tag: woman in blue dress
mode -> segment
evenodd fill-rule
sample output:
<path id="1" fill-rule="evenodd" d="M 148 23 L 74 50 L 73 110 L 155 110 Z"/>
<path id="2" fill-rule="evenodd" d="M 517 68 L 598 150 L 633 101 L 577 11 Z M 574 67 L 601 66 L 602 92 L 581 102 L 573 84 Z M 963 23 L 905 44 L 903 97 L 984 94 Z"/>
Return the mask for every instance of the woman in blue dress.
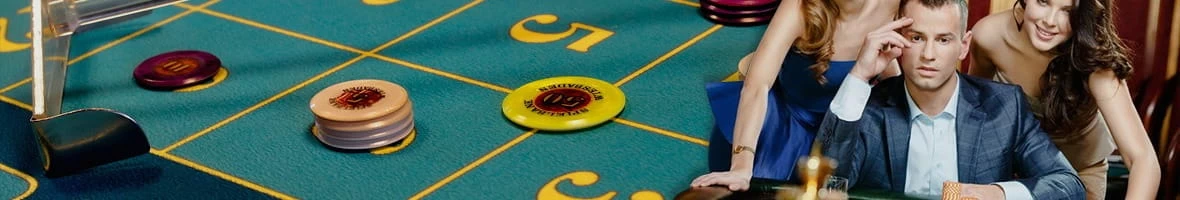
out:
<path id="1" fill-rule="evenodd" d="M 809 154 L 816 132 L 839 86 L 855 62 L 855 58 L 868 32 L 895 19 L 899 4 L 899 0 L 782 0 L 756 50 L 748 56 L 750 61 L 744 81 L 711 84 L 707 87 L 716 125 L 710 140 L 709 166 L 712 172 L 698 177 L 690 184 L 695 187 L 721 185 L 735 191 L 747 190 L 752 178 L 791 182 L 796 160 Z M 894 65 L 886 77 L 900 73 Z"/>

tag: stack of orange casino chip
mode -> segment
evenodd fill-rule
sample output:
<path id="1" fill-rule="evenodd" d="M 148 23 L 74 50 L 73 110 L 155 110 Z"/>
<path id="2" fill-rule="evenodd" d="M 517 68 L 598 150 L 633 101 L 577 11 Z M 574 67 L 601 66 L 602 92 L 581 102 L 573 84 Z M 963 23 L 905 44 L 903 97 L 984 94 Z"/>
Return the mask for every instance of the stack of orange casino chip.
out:
<path id="1" fill-rule="evenodd" d="M 324 144 L 335 148 L 352 150 L 377 148 L 391 144 L 406 138 L 414 129 L 412 104 L 405 89 L 399 85 L 383 80 L 364 79 L 348 81 L 332 85 L 318 92 L 310 101 L 310 108 L 316 117 L 314 126 L 312 130 L 315 137 Z"/>

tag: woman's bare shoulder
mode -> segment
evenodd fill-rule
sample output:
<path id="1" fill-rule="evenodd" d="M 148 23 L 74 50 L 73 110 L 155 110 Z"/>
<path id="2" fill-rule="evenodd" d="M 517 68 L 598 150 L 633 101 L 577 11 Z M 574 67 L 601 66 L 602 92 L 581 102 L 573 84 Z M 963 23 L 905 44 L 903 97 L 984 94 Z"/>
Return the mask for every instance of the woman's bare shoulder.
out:
<path id="1" fill-rule="evenodd" d="M 1004 38 L 1006 34 L 1006 28 L 1014 25 L 1012 14 L 1012 10 L 1007 10 L 991 14 L 982 18 L 973 25 L 971 29 L 974 41 L 972 45 L 977 45 L 986 49 L 997 48 L 993 45 L 1003 44 Z"/>

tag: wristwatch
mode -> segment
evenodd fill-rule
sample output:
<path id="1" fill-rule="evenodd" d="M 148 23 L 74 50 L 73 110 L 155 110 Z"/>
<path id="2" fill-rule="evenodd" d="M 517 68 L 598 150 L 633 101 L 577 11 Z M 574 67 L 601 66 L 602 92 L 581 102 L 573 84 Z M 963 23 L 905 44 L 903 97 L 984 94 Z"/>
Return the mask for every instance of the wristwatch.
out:
<path id="1" fill-rule="evenodd" d="M 754 149 L 748 146 L 740 145 L 738 145 L 734 148 L 732 153 L 736 155 L 737 154 L 741 153 L 743 151 L 747 151 L 751 153 L 752 154 L 754 153 Z"/>

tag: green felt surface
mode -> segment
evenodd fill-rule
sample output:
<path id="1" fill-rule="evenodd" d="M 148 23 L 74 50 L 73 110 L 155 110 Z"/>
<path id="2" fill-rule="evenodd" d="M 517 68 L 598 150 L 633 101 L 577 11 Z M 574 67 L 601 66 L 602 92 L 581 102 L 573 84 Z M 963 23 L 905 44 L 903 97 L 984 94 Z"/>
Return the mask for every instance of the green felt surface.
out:
<path id="1" fill-rule="evenodd" d="M 713 123 L 704 90 L 705 83 L 720 81 L 734 72 L 738 59 L 753 50 L 765 27 L 721 27 L 703 20 L 692 5 L 664 0 L 518 1 L 401 0 L 385 5 L 367 5 L 361 0 L 334 1 L 189 1 L 182 5 L 163 7 L 147 17 L 75 35 L 71 55 L 78 61 L 70 66 L 63 110 L 93 107 L 111 108 L 131 115 L 147 131 L 153 153 L 58 180 L 43 177 L 28 146 L 0 149 L 0 162 L 37 179 L 41 184 L 31 199 L 78 198 L 110 199 L 145 198 L 202 198 L 201 192 L 234 199 L 273 198 L 330 199 L 472 199 L 532 199 L 552 188 L 560 196 L 587 198 L 607 195 L 619 200 L 653 194 L 668 200 L 686 187 L 691 179 L 706 172 L 706 140 Z M 383 156 L 364 151 L 344 152 L 325 148 L 308 132 L 314 117 L 308 109 L 309 98 L 328 85 L 355 79 L 383 79 L 406 87 L 413 105 L 417 137 L 403 149 Z M 565 133 L 535 132 L 507 121 L 499 110 L 506 91 L 537 79 L 567 75 L 591 77 L 619 84 L 629 102 L 618 120 L 588 129 Z M 163 52 L 187 49 L 207 51 L 220 57 L 229 73 L 227 79 L 206 89 L 192 92 L 151 91 L 136 86 L 130 74 L 140 61 Z M 3 129 L 12 142 L 28 142 L 27 113 L 20 108 L 30 103 L 29 68 L 29 49 L 0 53 L 0 89 L 5 100 L 4 125 L 27 128 Z M 576 23 L 613 32 L 583 53 L 565 47 L 592 33 L 581 28 L 566 38 L 546 43 L 525 43 L 510 36 L 511 27 L 530 17 L 545 14 L 558 16 L 555 23 L 524 22 L 524 28 L 537 32 L 560 33 Z M 7 19 L 4 40 L 25 43 L 29 15 L 17 13 L 28 2 L 0 1 L 0 19 Z M 20 193 L 29 186 L 22 180 L 0 173 L 0 198 Z M 592 173 L 597 179 L 568 178 Z M 113 179 L 118 187 L 100 182 Z M 152 176 L 133 176 L 145 170 Z M 573 179 L 591 183 L 576 186 Z"/>
<path id="2" fill-rule="evenodd" d="M 14 197 L 20 194 L 25 192 L 29 185 L 26 181 L 19 177 L 14 174 L 4 173 L 0 173 L 0 186 L 5 186 L 0 188 L 0 197 Z M 20 187 L 24 185 L 26 187 Z"/>

